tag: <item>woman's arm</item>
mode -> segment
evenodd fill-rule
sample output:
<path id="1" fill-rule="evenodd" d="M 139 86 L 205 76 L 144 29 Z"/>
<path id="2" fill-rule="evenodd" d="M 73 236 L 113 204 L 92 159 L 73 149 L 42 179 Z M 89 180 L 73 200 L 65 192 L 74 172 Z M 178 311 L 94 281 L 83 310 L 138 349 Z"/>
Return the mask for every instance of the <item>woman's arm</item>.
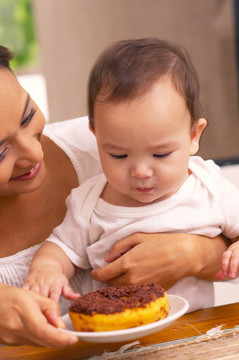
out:
<path id="1" fill-rule="evenodd" d="M 9 286 L 8 285 L 0 284 L 0 344 L 18 345 L 22 344 L 29 345 L 38 345 L 48 347 L 65 347 L 78 342 L 76 337 L 59 331 L 56 327 L 62 327 L 62 321 L 60 318 L 59 305 L 55 302 L 36 293 L 26 290 Z"/>
<path id="2" fill-rule="evenodd" d="M 92 277 L 96 280 L 106 282 L 110 285 L 115 286 L 148 282 L 153 282 L 158 283 L 166 289 L 171 287 L 182 278 L 188 276 L 195 276 L 207 280 L 215 280 L 215 275 L 220 268 L 222 255 L 227 248 L 229 244 L 228 240 L 222 235 L 218 236 L 213 239 L 198 235 L 177 233 L 179 234 L 154 234 L 136 233 L 116 243 L 105 260 L 110 263 L 101 269 L 92 271 Z"/>

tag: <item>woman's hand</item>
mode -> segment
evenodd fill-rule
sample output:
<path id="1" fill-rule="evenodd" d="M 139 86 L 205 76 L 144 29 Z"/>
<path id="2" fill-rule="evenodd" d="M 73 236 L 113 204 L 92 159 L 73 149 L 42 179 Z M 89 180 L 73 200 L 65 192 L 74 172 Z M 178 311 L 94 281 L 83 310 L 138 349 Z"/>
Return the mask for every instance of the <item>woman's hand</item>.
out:
<path id="1" fill-rule="evenodd" d="M 59 306 L 56 302 L 30 291 L 1 284 L 0 285 L 0 344 L 18 345 L 22 344 L 29 345 L 38 345 L 48 347 L 64 347 L 72 345 L 78 341 L 76 337 L 59 331 L 56 327 L 65 327 L 59 315 Z"/>
<path id="2" fill-rule="evenodd" d="M 92 271 L 92 275 L 93 279 L 103 282 L 107 282 L 110 286 L 116 286 L 149 282 L 154 282 L 163 286 L 166 290 L 171 287 L 182 278 L 188 276 L 195 276 L 205 279 L 210 280 L 214 279 L 216 273 L 220 268 L 222 254 L 226 249 L 228 245 L 227 240 L 222 236 L 218 236 L 213 239 L 198 235 L 177 233 L 178 234 L 153 234 L 137 233 L 117 242 L 113 247 L 105 260 L 110 263 L 101 269 Z"/>

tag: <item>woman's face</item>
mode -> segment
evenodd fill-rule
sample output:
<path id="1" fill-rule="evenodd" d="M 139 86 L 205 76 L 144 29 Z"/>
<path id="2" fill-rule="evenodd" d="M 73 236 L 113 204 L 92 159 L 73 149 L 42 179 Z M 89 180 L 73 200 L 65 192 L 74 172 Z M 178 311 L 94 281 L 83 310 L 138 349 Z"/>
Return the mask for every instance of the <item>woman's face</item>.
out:
<path id="1" fill-rule="evenodd" d="M 43 158 L 44 156 L 41 143 L 42 132 L 45 124 L 45 120 L 43 114 L 25 90 L 21 86 L 14 75 L 8 69 L 0 68 L 0 196 L 10 195 L 14 195 L 31 192 L 38 189 L 44 181 L 46 174 L 45 164 Z"/>

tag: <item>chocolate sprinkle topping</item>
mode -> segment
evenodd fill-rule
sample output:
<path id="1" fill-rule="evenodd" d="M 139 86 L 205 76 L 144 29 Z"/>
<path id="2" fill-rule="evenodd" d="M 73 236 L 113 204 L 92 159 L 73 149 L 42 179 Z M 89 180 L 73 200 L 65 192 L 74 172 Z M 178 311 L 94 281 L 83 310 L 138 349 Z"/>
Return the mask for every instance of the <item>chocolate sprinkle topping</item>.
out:
<path id="1" fill-rule="evenodd" d="M 106 288 L 96 291 L 88 293 L 76 299 L 70 307 L 70 311 L 82 313 L 86 315 L 92 315 L 96 313 L 105 314 L 110 314 L 122 312 L 126 309 L 130 309 L 135 308 L 144 307 L 152 301 L 164 296 L 164 289 L 160 286 L 152 283 L 148 284 L 130 285 L 118 287 L 110 287 Z"/>

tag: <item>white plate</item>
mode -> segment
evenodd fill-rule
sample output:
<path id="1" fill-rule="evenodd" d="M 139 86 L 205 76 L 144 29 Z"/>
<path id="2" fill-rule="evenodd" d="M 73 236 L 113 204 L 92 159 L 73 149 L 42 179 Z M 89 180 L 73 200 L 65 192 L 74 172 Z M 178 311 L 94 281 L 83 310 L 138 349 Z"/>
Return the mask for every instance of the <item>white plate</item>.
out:
<path id="1" fill-rule="evenodd" d="M 169 302 L 170 306 L 170 311 L 168 316 L 164 319 L 145 325 L 127 329 L 121 330 L 112 331 L 96 332 L 79 332 L 75 331 L 70 318 L 68 314 L 62 317 L 66 327 L 65 329 L 58 329 L 64 332 L 71 333 L 79 337 L 83 341 L 99 343 L 103 342 L 107 343 L 112 342 L 117 342 L 126 341 L 142 337 L 156 332 L 170 325 L 174 321 L 178 318 L 185 314 L 189 306 L 188 302 L 184 298 L 173 295 L 168 295 Z"/>

